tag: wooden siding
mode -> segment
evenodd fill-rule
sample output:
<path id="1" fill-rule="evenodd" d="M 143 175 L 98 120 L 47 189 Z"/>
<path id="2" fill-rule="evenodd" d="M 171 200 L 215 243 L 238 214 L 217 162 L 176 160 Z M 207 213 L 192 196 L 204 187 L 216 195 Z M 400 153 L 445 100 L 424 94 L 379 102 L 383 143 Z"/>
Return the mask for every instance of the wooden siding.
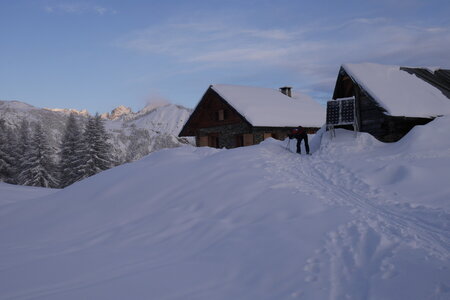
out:
<path id="1" fill-rule="evenodd" d="M 198 130 L 205 128 L 209 128 L 242 123 L 249 124 L 242 116 L 213 90 L 209 87 L 197 107 L 180 132 L 179 136 L 194 136 L 198 135 Z M 220 120 L 222 116 L 224 120 Z"/>

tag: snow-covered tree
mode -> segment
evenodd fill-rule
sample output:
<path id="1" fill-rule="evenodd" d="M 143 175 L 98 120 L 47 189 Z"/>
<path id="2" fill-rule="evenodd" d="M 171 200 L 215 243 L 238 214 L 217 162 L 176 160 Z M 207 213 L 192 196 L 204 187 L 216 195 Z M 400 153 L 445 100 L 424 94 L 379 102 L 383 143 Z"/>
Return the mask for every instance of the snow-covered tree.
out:
<path id="1" fill-rule="evenodd" d="M 29 148 L 24 155 L 21 164 L 21 171 L 18 178 L 18 183 L 25 185 L 47 187 L 56 187 L 58 186 L 56 166 L 54 164 L 52 160 L 52 150 L 49 146 L 46 138 L 41 126 L 38 122 L 35 126 L 33 136 L 29 144 Z"/>
<path id="2" fill-rule="evenodd" d="M 23 157 L 28 150 L 30 146 L 30 140 L 31 136 L 30 131 L 30 126 L 29 122 L 25 119 L 23 119 L 20 125 L 19 130 L 17 144 L 17 152 L 20 157 Z"/>
<path id="3" fill-rule="evenodd" d="M 84 178 L 94 175 L 100 172 L 111 168 L 114 164 L 111 157 L 111 146 L 107 141 L 108 135 L 104 127 L 103 121 L 97 113 L 95 117 L 90 117 L 85 128 L 83 140 L 84 148 L 82 155 L 83 163 L 80 169 L 80 173 L 83 179 Z"/>
<path id="4" fill-rule="evenodd" d="M 130 128 L 131 132 L 129 138 L 129 143 L 127 147 L 126 156 L 125 158 L 126 162 L 131 162 L 141 158 L 149 153 L 149 146 L 151 138 L 147 130 L 145 129 L 137 129 L 134 123 Z"/>
<path id="5" fill-rule="evenodd" d="M 83 144 L 82 135 L 80 128 L 74 114 L 71 114 L 68 119 L 66 125 L 61 144 L 60 159 L 59 167 L 60 171 L 60 186 L 65 187 L 83 178 L 82 170 L 84 162 L 83 160 L 83 156 L 85 152 L 85 145 Z"/>
<path id="6" fill-rule="evenodd" d="M 10 179 L 11 180 L 8 180 L 9 183 L 16 184 L 17 182 L 18 171 L 20 170 L 20 162 L 21 156 L 18 152 L 17 150 L 18 146 L 18 139 L 17 130 L 9 129 L 7 132 L 7 141 L 6 148 L 8 153 L 10 153 L 12 169 L 12 175 Z"/>
<path id="7" fill-rule="evenodd" d="M 14 182 L 15 168 L 15 161 L 14 150 L 12 146 L 13 140 L 11 140 L 13 135 L 10 129 L 5 125 L 4 120 L 0 120 L 0 181 L 10 182 Z"/>
<path id="8" fill-rule="evenodd" d="M 21 122 L 17 132 L 16 133 L 15 156 L 16 156 L 15 167 L 15 174 L 13 183 L 17 184 L 21 184 L 19 177 L 21 172 L 23 171 L 22 168 L 25 164 L 26 159 L 26 155 L 30 148 L 30 142 L 31 138 L 30 125 L 28 121 L 24 118 Z"/>

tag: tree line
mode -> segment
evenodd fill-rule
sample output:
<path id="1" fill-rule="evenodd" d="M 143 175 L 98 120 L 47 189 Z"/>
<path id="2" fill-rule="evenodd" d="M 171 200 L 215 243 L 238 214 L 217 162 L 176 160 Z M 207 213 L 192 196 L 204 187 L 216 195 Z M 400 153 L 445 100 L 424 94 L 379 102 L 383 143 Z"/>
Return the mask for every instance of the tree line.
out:
<path id="1" fill-rule="evenodd" d="M 40 123 L 30 124 L 25 118 L 16 130 L 7 127 L 4 120 L 0 120 L 0 181 L 22 185 L 57 188 L 61 188 L 110 168 L 115 165 L 111 152 L 111 145 L 107 142 L 108 136 L 102 120 L 98 114 L 93 117 L 89 117 L 82 125 L 77 121 L 74 114 L 70 114 L 65 127 L 59 149 L 50 146 L 46 132 L 44 132 Z"/>

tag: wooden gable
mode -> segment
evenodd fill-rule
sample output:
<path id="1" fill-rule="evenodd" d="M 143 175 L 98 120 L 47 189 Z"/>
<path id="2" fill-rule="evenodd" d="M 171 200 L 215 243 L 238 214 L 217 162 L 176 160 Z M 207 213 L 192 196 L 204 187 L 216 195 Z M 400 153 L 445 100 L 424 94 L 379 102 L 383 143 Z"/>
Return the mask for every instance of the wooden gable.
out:
<path id="1" fill-rule="evenodd" d="M 198 129 L 215 127 L 234 124 L 245 123 L 251 126 L 251 124 L 218 94 L 217 94 L 210 86 L 203 96 L 201 100 L 179 134 L 179 136 L 196 136 Z"/>
<path id="2" fill-rule="evenodd" d="M 431 118 L 397 117 L 386 114 L 386 110 L 373 98 L 371 94 L 367 91 L 348 75 L 344 68 L 340 68 L 333 95 L 333 99 L 345 98 L 355 96 L 355 108 L 359 131 L 369 133 L 382 142 L 395 142 L 402 138 L 407 133 L 416 125 L 424 125 L 433 119 Z"/>

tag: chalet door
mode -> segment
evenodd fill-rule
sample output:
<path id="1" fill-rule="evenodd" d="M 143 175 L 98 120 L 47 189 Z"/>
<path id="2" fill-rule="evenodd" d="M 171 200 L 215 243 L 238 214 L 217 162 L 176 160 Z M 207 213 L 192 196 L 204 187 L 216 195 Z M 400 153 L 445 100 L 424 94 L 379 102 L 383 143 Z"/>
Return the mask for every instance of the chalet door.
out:
<path id="1" fill-rule="evenodd" d="M 208 136 L 200 136 L 198 139 L 198 145 L 199 147 L 203 147 L 208 146 Z"/>
<path id="2" fill-rule="evenodd" d="M 249 133 L 251 134 L 243 134 L 243 146 L 247 146 L 255 144 L 253 142 L 253 134 Z"/>
<path id="3" fill-rule="evenodd" d="M 235 146 L 236 147 L 242 147 L 244 144 L 244 140 L 243 135 L 236 135 Z"/>
<path id="4" fill-rule="evenodd" d="M 208 137 L 209 139 L 208 143 L 209 147 L 218 148 L 219 148 L 219 139 L 218 135 L 214 134 Z"/>

